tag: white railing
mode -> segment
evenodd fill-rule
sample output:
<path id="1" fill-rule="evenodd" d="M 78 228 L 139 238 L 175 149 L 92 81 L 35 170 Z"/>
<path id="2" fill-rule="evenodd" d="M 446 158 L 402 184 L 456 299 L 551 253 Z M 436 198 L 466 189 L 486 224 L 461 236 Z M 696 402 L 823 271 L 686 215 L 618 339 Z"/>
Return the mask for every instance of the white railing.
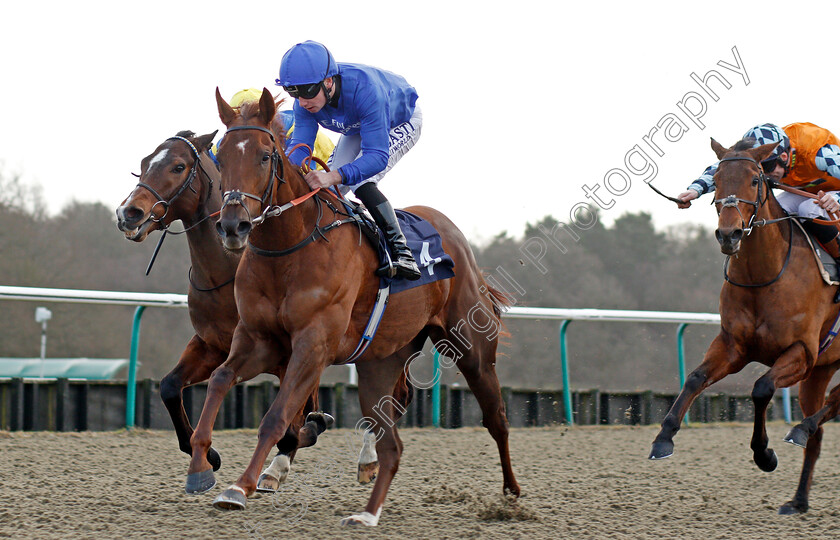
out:
<path id="1" fill-rule="evenodd" d="M 706 313 L 617 310 L 520 307 L 513 306 L 504 312 L 503 317 L 561 321 L 560 330 L 560 342 L 563 377 L 564 406 L 568 424 L 572 425 L 571 395 L 569 382 L 565 334 L 569 321 L 601 321 L 671 323 L 681 324 L 677 332 L 678 348 L 678 363 L 681 386 L 685 380 L 682 334 L 687 324 L 720 324 L 720 314 Z M 187 307 L 187 294 L 144 293 L 0 286 L 0 300 L 50 301 L 54 302 L 136 306 L 128 376 L 126 425 L 131 428 L 134 424 L 134 397 L 136 390 L 136 373 L 140 318 L 145 307 Z M 786 421 L 790 424 L 791 418 L 789 389 L 785 388 L 783 394 Z"/>

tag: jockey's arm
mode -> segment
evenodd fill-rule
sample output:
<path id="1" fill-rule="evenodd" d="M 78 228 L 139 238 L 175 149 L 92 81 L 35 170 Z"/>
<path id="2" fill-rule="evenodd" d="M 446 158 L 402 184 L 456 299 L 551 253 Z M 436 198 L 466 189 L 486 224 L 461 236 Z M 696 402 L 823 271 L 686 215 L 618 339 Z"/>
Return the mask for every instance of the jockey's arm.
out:
<path id="1" fill-rule="evenodd" d="M 354 185 L 377 174 L 387 167 L 389 156 L 390 130 L 388 117 L 384 98 L 375 93 L 364 97 L 363 102 L 358 104 L 360 115 L 361 155 L 353 161 L 344 165 L 339 169 L 345 185 Z"/>
<path id="2" fill-rule="evenodd" d="M 678 207 L 682 209 L 687 208 L 691 206 L 691 201 L 706 193 L 715 190 L 713 175 L 717 172 L 718 162 L 716 163 L 708 167 L 699 178 L 690 184 L 686 190 L 676 197 L 683 203 L 678 203 Z"/>
<path id="3" fill-rule="evenodd" d="M 815 159 L 815 164 L 818 169 L 827 173 L 833 177 L 840 179 L 840 147 L 832 144 L 827 144 L 820 148 L 817 153 Z M 828 212 L 833 213 L 840 211 L 840 192 L 836 191 L 825 192 L 819 190 L 818 198 L 815 202 Z"/>

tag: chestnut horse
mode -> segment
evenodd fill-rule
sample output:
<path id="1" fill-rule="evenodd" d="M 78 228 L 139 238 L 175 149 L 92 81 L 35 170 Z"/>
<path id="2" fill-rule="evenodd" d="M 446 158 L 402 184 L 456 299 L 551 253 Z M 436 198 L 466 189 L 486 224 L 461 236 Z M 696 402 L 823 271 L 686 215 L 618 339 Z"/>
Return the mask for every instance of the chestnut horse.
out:
<path id="1" fill-rule="evenodd" d="M 766 410 L 776 390 L 799 383 L 800 405 L 805 416 L 815 413 L 823 404 L 828 383 L 839 366 L 840 349 L 835 342 L 820 355 L 820 338 L 827 333 L 838 315 L 838 304 L 833 303 L 834 288 L 823 283 L 807 238 L 781 207 L 772 193 L 772 183 L 763 173 L 759 163 L 770 155 L 776 143 L 752 148 L 752 140 L 741 141 L 728 150 L 712 139 L 712 147 L 721 163 L 715 177 L 716 207 L 719 215 L 718 228 L 715 233 L 724 254 L 730 256 L 720 297 L 721 330 L 710 346 L 701 365 L 690 374 L 653 443 L 650 459 L 668 458 L 673 452 L 673 438 L 694 399 L 707 387 L 730 374 L 738 372 L 750 362 L 760 362 L 771 369 L 754 384 L 752 398 L 755 408 L 754 430 L 750 445 L 756 465 L 763 471 L 775 470 L 778 460 L 774 451 L 769 449 L 765 423 Z M 808 508 L 808 494 L 821 446 L 822 427 L 807 442 L 799 485 L 794 497 L 779 508 L 779 514 L 804 513 Z"/>
<path id="2" fill-rule="evenodd" d="M 269 452 L 313 390 L 326 366 L 345 363 L 360 342 L 379 288 L 376 252 L 360 239 L 360 231 L 353 225 L 331 227 L 338 219 L 339 201 L 326 190 L 292 207 L 291 202 L 312 193 L 299 172 L 284 155 L 282 134 L 270 125 L 277 106 L 266 88 L 258 102 L 246 104 L 237 112 L 223 100 L 217 89 L 216 98 L 220 117 L 228 129 L 218 151 L 225 201 L 217 227 L 227 249 L 244 252 L 236 277 L 235 294 L 240 316 L 228 359 L 211 376 L 205 405 L 192 438 L 193 456 L 189 470 L 192 475 L 211 468 L 205 455 L 211 444 L 211 429 L 225 394 L 235 384 L 281 363 L 286 373 L 276 397 L 259 426 L 257 448 L 243 475 L 213 503 L 218 508 L 244 508 L 248 497 L 255 491 L 257 476 Z M 483 423 L 497 443 L 503 474 L 503 490 L 517 496 L 521 493 L 510 463 L 507 418 L 494 365 L 504 295 L 486 285 L 466 239 L 450 220 L 431 208 L 413 207 L 409 210 L 433 224 L 442 237 L 443 247 L 455 262 L 455 277 L 422 285 L 392 295 L 376 335 L 365 353 L 356 360 L 361 410 L 375 438 L 380 469 L 365 511 L 342 520 L 342 524 L 377 525 L 388 489 L 398 468 L 402 445 L 395 426 L 396 408 L 391 395 L 410 362 L 421 350 L 428 337 L 451 353 L 483 411 Z"/>
<path id="3" fill-rule="evenodd" d="M 203 382 L 227 358 L 235 326 L 239 320 L 233 293 L 233 278 L 239 263 L 240 255 L 224 250 L 211 218 L 221 207 L 218 170 L 206 152 L 212 143 L 215 133 L 200 136 L 184 131 L 165 141 L 141 162 L 140 182 L 117 209 L 118 226 L 129 240 L 142 243 L 153 230 L 167 231 L 172 222 L 181 220 L 186 229 L 192 267 L 189 278 L 188 307 L 195 332 L 174 369 L 161 380 L 160 391 L 162 399 L 172 419 L 181 450 L 191 456 L 190 438 L 193 432 L 183 406 L 182 389 Z M 299 415 L 286 436 L 278 444 L 279 453 L 273 468 L 260 481 L 266 489 L 275 488 L 284 479 L 297 448 L 314 444 L 317 436 L 332 420 L 330 416 L 312 412 L 311 422 L 302 429 L 304 415 Z M 213 487 L 215 481 L 211 473 L 187 482 L 187 493 L 201 493 Z M 218 470 L 222 462 L 217 451 L 209 447 L 206 457 L 214 470 Z M 309 413 L 317 409 L 317 388 L 307 400 L 304 412 Z"/>

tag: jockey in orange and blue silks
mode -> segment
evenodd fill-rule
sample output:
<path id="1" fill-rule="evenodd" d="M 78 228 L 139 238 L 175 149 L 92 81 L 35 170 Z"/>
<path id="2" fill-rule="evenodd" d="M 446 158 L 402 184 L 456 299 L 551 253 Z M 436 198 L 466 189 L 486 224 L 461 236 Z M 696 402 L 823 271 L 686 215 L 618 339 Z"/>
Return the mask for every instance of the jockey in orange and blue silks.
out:
<path id="1" fill-rule="evenodd" d="M 384 233 L 392 257 L 393 267 L 384 266 L 376 271 L 381 275 L 398 275 L 407 279 L 419 279 L 420 273 L 403 235 L 392 206 L 379 190 L 377 184 L 385 175 L 415 144 L 421 134 L 422 114 L 416 104 L 418 93 L 403 77 L 385 70 L 360 64 L 338 63 L 324 45 L 311 41 L 297 44 L 284 54 L 276 84 L 283 87 L 294 100 L 295 129 L 286 148 L 292 148 L 300 142 L 312 146 L 319 126 L 342 134 L 329 161 L 330 172 L 312 171 L 304 177 L 312 189 L 336 186 L 344 193 L 352 191 L 363 203 Z M 299 165 L 307 155 L 303 148 L 290 152 L 289 159 Z"/>
<path id="2" fill-rule="evenodd" d="M 781 128 L 773 124 L 767 123 L 752 128 L 744 135 L 744 139 L 751 138 L 755 140 L 754 147 L 774 142 L 778 143 L 773 153 L 760 164 L 769 178 L 777 182 L 781 182 L 817 194 L 818 200 L 787 192 L 776 193 L 776 199 L 788 214 L 808 218 L 830 219 L 828 213 L 840 212 L 840 140 L 828 130 L 810 123 L 795 123 Z M 676 197 L 682 202 L 679 206 L 684 209 L 690 206 L 690 201 L 714 189 L 713 177 L 717 170 L 718 162 L 706 169 L 702 175 L 688 186 L 687 190 Z M 836 227 L 814 223 L 807 219 L 803 224 L 820 242 L 835 259 L 840 259 L 840 236 Z"/>

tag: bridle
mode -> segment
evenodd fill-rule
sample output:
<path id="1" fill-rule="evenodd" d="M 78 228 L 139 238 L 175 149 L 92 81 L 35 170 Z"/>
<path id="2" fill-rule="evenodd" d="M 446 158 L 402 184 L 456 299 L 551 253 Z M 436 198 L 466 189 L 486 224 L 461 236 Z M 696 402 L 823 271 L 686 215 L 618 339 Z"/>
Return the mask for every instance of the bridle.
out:
<path id="1" fill-rule="evenodd" d="M 713 200 L 712 204 L 716 205 L 718 216 L 724 208 L 730 207 L 735 208 L 741 218 L 742 228 L 747 235 L 751 234 L 760 207 L 765 203 L 769 197 L 770 185 L 771 180 L 763 171 L 760 164 L 754 159 L 746 156 L 737 156 L 720 159 L 720 162 L 745 161 L 749 161 L 756 165 L 758 172 L 758 183 L 756 197 L 754 201 L 738 198 L 734 193 L 722 198 Z M 754 210 L 748 222 L 745 220 L 738 203 L 742 203 L 753 206 Z M 767 190 L 763 202 L 762 199 L 762 186 L 765 186 Z"/>
<path id="2" fill-rule="evenodd" d="M 224 192 L 223 197 L 222 209 L 228 206 L 238 205 L 242 205 L 248 215 L 249 219 L 252 223 L 257 224 L 264 220 L 273 207 L 265 203 L 273 199 L 274 189 L 277 182 L 286 183 L 284 176 L 285 172 L 282 157 L 278 151 L 273 133 L 269 129 L 259 126 L 245 125 L 230 128 L 226 131 L 225 135 L 233 131 L 255 130 L 267 133 L 271 139 L 273 148 L 270 156 L 271 164 L 271 169 L 268 182 L 262 196 L 238 190 L 231 190 Z M 260 216 L 251 220 L 250 214 L 243 202 L 246 197 L 260 202 L 261 208 L 265 207 Z"/>
<path id="3" fill-rule="evenodd" d="M 318 188 L 281 205 L 266 204 L 274 200 L 273 195 L 276 182 L 287 183 L 284 177 L 285 172 L 281 155 L 278 151 L 273 132 L 261 126 L 246 125 L 229 128 L 226 133 L 241 130 L 253 130 L 265 132 L 270 135 L 273 146 L 271 157 L 272 165 L 268 184 L 261 196 L 237 190 L 226 191 L 223 196 L 222 210 L 229 205 L 242 205 L 248 215 L 249 220 L 255 227 L 269 218 L 279 216 L 285 211 L 298 205 L 318 194 L 324 188 Z M 258 255 L 268 257 L 281 257 L 293 253 L 319 238 L 327 238 L 326 233 L 335 228 L 347 223 L 355 223 L 360 226 L 358 217 L 350 216 L 345 219 L 338 219 L 324 226 L 320 225 L 323 215 L 322 203 L 331 208 L 335 214 L 341 214 L 329 201 L 323 200 L 320 196 L 314 198 L 318 212 L 312 232 L 301 241 L 287 249 L 279 250 L 271 250 L 260 248 L 249 242 L 248 247 Z M 246 197 L 260 202 L 263 209 L 258 217 L 252 219 L 243 202 Z M 299 146 L 306 146 L 300 145 L 291 148 L 292 152 Z M 305 162 L 315 159 L 310 156 Z M 325 190 L 331 194 L 333 190 Z M 341 197 L 336 193 L 336 197 Z"/>
<path id="4" fill-rule="evenodd" d="M 758 288 L 768 286 L 780 279 L 786 269 L 791 258 L 793 243 L 793 222 L 789 216 L 780 219 L 766 220 L 756 223 L 755 221 L 761 206 L 766 203 L 770 195 L 770 190 L 775 183 L 765 174 L 761 166 L 755 159 L 744 156 L 737 156 L 720 159 L 720 162 L 742 161 L 749 161 L 756 165 L 758 170 L 758 182 L 756 199 L 752 201 L 739 198 L 732 194 L 720 199 L 714 200 L 712 204 L 721 204 L 716 208 L 719 216 L 723 208 L 734 207 L 738 212 L 742 222 L 742 228 L 747 236 L 751 233 L 753 228 L 785 220 L 789 220 L 790 228 L 790 237 L 788 243 L 788 248 L 785 260 L 779 273 L 772 279 L 763 283 L 755 284 L 743 284 L 731 280 L 728 274 L 729 261 L 731 257 L 727 256 L 724 265 L 724 277 L 727 282 L 735 286 L 747 288 Z M 748 224 L 737 204 L 742 203 L 755 207 Z M 766 186 L 766 193 L 762 202 L 762 186 Z"/>
<path id="5" fill-rule="evenodd" d="M 172 197 L 167 200 L 149 185 L 143 182 L 138 182 L 137 186 L 147 190 L 157 199 L 150 211 L 150 221 L 161 223 L 162 229 L 168 229 L 168 226 L 163 225 L 162 223 L 174 201 L 180 197 L 189 188 L 193 193 L 197 193 L 193 183 L 197 175 L 199 167 L 208 179 L 209 184 L 203 206 L 209 199 L 212 189 L 212 177 L 204 169 L 200 162 L 200 153 L 190 140 L 180 136 L 174 136 L 169 138 L 164 141 L 179 140 L 187 144 L 193 154 L 194 162 L 187 177 Z M 158 218 L 153 211 L 158 204 L 162 206 L 164 210 L 163 214 Z"/>

